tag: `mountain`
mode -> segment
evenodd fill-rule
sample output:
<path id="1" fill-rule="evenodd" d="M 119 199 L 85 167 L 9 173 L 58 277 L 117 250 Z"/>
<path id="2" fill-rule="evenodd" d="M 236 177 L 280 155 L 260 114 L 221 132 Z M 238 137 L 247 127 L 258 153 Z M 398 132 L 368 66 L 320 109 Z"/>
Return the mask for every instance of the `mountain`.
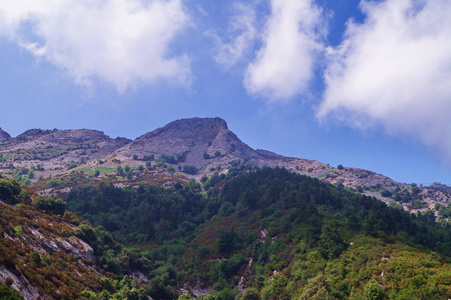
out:
<path id="1" fill-rule="evenodd" d="M 248 160 L 258 156 L 256 152 L 244 143 L 233 133 L 229 130 L 225 121 L 219 118 L 193 118 L 174 121 L 163 127 L 143 135 L 127 145 L 113 152 L 112 156 L 124 161 L 131 160 L 134 154 L 140 157 L 147 155 L 153 155 L 158 156 L 162 154 L 173 156 L 184 155 L 183 162 L 200 168 L 210 164 L 210 157 L 215 161 L 222 162 L 238 159 L 244 159 Z M 204 158 L 204 154 L 207 154 L 209 158 Z"/>
<path id="2" fill-rule="evenodd" d="M 0 128 L 0 142 L 4 142 L 9 140 L 12 137 L 9 134 Z"/>
<path id="3" fill-rule="evenodd" d="M 186 183 L 191 178 L 199 181 L 205 176 L 211 176 L 216 173 L 225 175 L 231 170 L 242 168 L 249 170 L 266 166 L 273 167 L 282 167 L 297 173 L 320 179 L 335 185 L 354 189 L 363 194 L 376 197 L 387 203 L 399 203 L 405 209 L 413 212 L 431 210 L 436 212 L 436 204 L 446 206 L 451 200 L 450 189 L 431 187 L 413 186 L 397 182 L 385 176 L 366 170 L 339 166 L 335 168 L 317 161 L 283 156 L 265 150 L 253 149 L 241 141 L 234 133 L 229 130 L 225 121 L 219 118 L 193 118 L 177 120 L 132 140 L 124 138 L 113 139 L 99 131 L 83 129 L 79 130 L 48 130 L 32 129 L 10 139 L 8 134 L 2 133 L 3 140 L 0 144 L 0 172 L 6 176 L 13 177 L 24 184 L 32 184 L 32 188 L 46 194 L 58 194 L 68 191 L 75 186 L 92 182 L 115 182 L 120 185 L 155 184 L 170 186 L 177 182 Z M 120 172 L 124 168 L 128 170 Z"/>
<path id="4" fill-rule="evenodd" d="M 72 162 L 76 162 L 81 165 L 94 160 L 101 158 L 115 150 L 130 142 L 130 140 L 123 138 L 119 138 L 113 139 L 99 131 L 83 129 L 81 130 L 51 130 L 31 129 L 11 139 L 0 145 L 0 155 L 2 155 L 0 170 L 6 175 L 10 175 L 15 174 L 14 170 L 20 168 L 25 168 L 30 169 L 34 167 L 40 176 L 47 177 L 59 175 L 67 171 L 67 166 Z"/>

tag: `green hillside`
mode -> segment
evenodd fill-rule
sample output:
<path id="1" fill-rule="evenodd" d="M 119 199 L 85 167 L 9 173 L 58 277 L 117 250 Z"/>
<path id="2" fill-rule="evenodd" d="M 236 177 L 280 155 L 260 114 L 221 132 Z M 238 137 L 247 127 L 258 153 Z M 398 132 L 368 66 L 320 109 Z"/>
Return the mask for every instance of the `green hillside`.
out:
<path id="1" fill-rule="evenodd" d="M 154 187 L 124 188 L 102 185 L 98 188 L 86 187 L 72 191 L 67 198 L 67 208 L 94 224 L 110 232 L 114 238 L 138 250 L 152 283 L 154 299 L 170 299 L 181 293 L 188 292 L 182 298 L 208 293 L 197 298 L 204 299 L 320 299 L 446 299 L 451 296 L 451 271 L 450 267 L 451 231 L 448 225 L 436 223 L 432 213 L 410 214 L 395 207 L 390 207 L 378 200 L 324 183 L 316 179 L 291 173 L 284 169 L 264 168 L 255 172 L 227 177 L 214 175 L 203 184 L 205 191 L 200 192 L 199 185 L 192 181 L 186 186 L 176 185 L 171 190 Z"/>

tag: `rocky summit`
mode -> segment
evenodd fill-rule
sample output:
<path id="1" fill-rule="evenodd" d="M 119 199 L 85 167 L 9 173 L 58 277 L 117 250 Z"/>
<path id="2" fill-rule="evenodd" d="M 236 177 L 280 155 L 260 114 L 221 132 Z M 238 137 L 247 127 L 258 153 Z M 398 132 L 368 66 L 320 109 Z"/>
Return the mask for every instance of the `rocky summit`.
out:
<path id="1" fill-rule="evenodd" d="M 229 159 L 243 158 L 248 159 L 258 156 L 255 151 L 245 144 L 233 133 L 229 130 L 225 121 L 219 118 L 194 118 L 178 120 L 170 123 L 163 127 L 142 135 L 129 144 L 115 151 L 112 155 L 121 160 L 129 160 L 135 155 L 142 157 L 150 155 L 157 156 L 163 154 L 174 156 L 182 156 L 185 163 L 200 167 L 209 163 L 208 159 L 213 158 L 228 157 Z"/>

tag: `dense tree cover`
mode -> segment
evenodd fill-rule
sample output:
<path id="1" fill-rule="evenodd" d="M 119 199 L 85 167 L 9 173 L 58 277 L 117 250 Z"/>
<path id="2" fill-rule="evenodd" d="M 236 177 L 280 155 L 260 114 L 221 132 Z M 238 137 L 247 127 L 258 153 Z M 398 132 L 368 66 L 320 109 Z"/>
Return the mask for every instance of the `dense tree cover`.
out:
<path id="1" fill-rule="evenodd" d="M 119 188 L 105 184 L 74 189 L 67 197 L 67 209 L 88 220 L 83 222 L 63 210 L 61 199 L 36 197 L 35 202 L 39 208 L 61 215 L 57 216 L 45 214 L 45 218 L 56 217 L 79 225 L 74 229 L 57 229 L 56 233 L 64 232 L 64 237 L 77 236 L 94 248 L 97 264 L 115 278 L 83 278 L 84 292 L 68 276 L 68 284 L 62 284 L 66 298 L 105 299 L 177 299 L 179 291 L 187 285 L 213 288 L 208 294 L 197 298 L 203 300 L 265 299 L 446 299 L 451 297 L 451 268 L 447 261 L 451 260 L 451 231 L 447 223 L 436 223 L 432 212 L 408 214 L 394 205 L 387 206 L 381 201 L 281 169 L 264 168 L 256 171 L 252 165 L 238 163 L 230 169 L 228 175 L 216 173 L 201 180 L 203 186 L 192 180 L 184 187 L 178 183 L 169 189 L 152 186 Z M 64 253 L 53 256 L 35 251 L 20 254 L 12 248 L 14 241 L 8 240 L 6 244 L 0 244 L 0 263 L 21 264 L 22 271 L 37 285 L 51 290 L 62 281 L 56 274 L 68 268 L 67 263 L 76 259 Z M 23 192 L 14 181 L 0 179 L 0 199 L 19 201 Z M 8 234 L 24 241 L 30 233 L 28 221 L 11 225 L 6 219 L 1 221 Z M 126 275 L 139 270 L 150 279 L 147 284 L 140 283 Z M 21 213 L 23 209 L 9 210 L 3 217 Z M 178 299 L 192 299 L 191 293 L 184 293 Z M 135 250 L 116 241 L 139 247 Z"/>
<path id="2" fill-rule="evenodd" d="M 126 243 L 141 243 L 153 241 L 161 242 L 173 238 L 184 237 L 193 233 L 193 229 L 206 221 L 208 216 L 203 213 L 206 206 L 206 200 L 199 194 L 194 193 L 188 188 L 173 191 L 154 186 L 147 188 L 142 187 L 135 189 L 130 187 L 122 188 L 116 188 L 112 185 L 100 184 L 98 189 L 91 186 L 76 189 L 69 194 L 66 201 L 69 210 L 88 220 L 95 226 L 101 225 L 112 234 L 116 240 Z"/>
<path id="3" fill-rule="evenodd" d="M 451 255 L 451 233 L 448 225 L 436 224 L 432 213 L 410 214 L 393 205 L 389 206 L 378 200 L 324 183 L 316 179 L 291 173 L 284 169 L 264 168 L 248 174 L 235 175 L 247 170 L 239 164 L 228 175 L 216 174 L 202 180 L 206 193 L 198 194 L 199 184 L 193 181 L 187 186 L 166 190 L 158 187 L 116 188 L 111 185 L 102 185 L 98 188 L 88 187 L 73 190 L 67 198 L 68 208 L 109 232 L 117 239 L 125 243 L 149 245 L 151 250 L 134 252 L 124 248 L 110 257 L 102 252 L 103 267 L 120 265 L 110 271 L 126 273 L 125 269 L 135 267 L 146 271 L 153 278 L 151 292 L 155 299 L 171 299 L 175 296 L 173 287 L 182 282 L 202 282 L 213 287 L 212 292 L 199 298 L 207 299 L 310 299 L 438 299 L 451 296 L 449 284 L 450 267 L 442 261 Z M 250 287 L 240 296 L 236 286 L 243 273 Z M 120 267 L 121 255 L 134 262 L 125 267 Z M 92 244 L 100 243 L 86 238 Z M 431 249 L 440 254 L 428 253 Z"/>

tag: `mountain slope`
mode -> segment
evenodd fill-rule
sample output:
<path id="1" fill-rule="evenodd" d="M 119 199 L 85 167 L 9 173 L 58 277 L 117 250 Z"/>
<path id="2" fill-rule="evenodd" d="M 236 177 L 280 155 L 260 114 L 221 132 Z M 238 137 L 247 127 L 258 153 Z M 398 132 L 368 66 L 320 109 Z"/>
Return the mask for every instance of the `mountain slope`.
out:
<path id="1" fill-rule="evenodd" d="M 231 170 L 239 168 L 250 170 L 263 166 L 282 167 L 297 173 L 318 178 L 336 185 L 354 189 L 366 195 L 374 196 L 387 203 L 395 201 L 405 209 L 413 212 L 431 210 L 436 211 L 436 204 L 447 206 L 451 200 L 449 189 L 439 188 L 416 187 L 394 181 L 387 177 L 370 171 L 357 168 L 335 168 L 317 161 L 283 156 L 264 150 L 254 150 L 240 140 L 234 133 L 229 130 L 225 121 L 219 118 L 193 118 L 177 120 L 141 136 L 132 141 L 124 138 L 112 139 L 101 132 L 93 130 L 49 130 L 31 129 L 13 139 L 6 133 L 1 134 L 4 140 L 0 142 L 0 172 L 25 184 L 35 182 L 33 188 L 52 194 L 57 194 L 74 186 L 78 177 L 83 182 L 96 181 L 115 182 L 121 185 L 131 185 L 148 182 L 169 186 L 178 182 L 186 182 L 191 178 L 200 181 L 203 176 L 210 176 L 215 173 L 226 174 Z M 128 171 L 120 172 L 125 167 Z M 58 182 L 66 182 L 62 186 Z"/>
<path id="2" fill-rule="evenodd" d="M 130 140 L 123 138 L 112 139 L 99 131 L 83 129 L 81 130 L 51 130 L 31 129 L 21 134 L 15 138 L 8 139 L 6 143 L 0 144 L 0 169 L 6 175 L 13 175 L 16 168 L 34 168 L 37 176 L 49 177 L 65 173 L 68 165 L 72 162 L 82 165 L 98 159 L 130 142 Z"/>

